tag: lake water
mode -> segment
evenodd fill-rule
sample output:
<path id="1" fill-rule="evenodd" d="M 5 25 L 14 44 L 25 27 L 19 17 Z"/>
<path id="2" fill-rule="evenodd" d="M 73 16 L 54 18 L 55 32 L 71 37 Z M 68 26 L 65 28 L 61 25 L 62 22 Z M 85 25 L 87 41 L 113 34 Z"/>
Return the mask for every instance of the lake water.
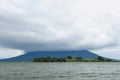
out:
<path id="1" fill-rule="evenodd" d="M 118 62 L 107 62 L 100 63 L 88 62 L 90 63 L 84 62 L 74 62 L 58 63 L 41 63 L 25 62 L 0 62 L 0 80 L 120 80 L 120 63 Z"/>

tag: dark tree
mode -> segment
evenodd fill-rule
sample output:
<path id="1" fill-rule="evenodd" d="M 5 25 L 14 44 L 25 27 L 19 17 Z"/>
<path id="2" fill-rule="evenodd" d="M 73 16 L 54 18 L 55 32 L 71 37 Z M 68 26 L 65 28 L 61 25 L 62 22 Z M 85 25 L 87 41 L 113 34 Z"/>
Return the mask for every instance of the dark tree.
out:
<path id="1" fill-rule="evenodd" d="M 67 56 L 67 59 L 73 59 L 73 57 L 71 56 Z"/>
<path id="2" fill-rule="evenodd" d="M 76 59 L 75 57 L 76 61 L 83 61 L 83 58 L 81 57 L 76 57 Z"/>
<path id="3" fill-rule="evenodd" d="M 57 62 L 57 58 L 53 57 L 51 61 L 52 62 Z"/>
<path id="4" fill-rule="evenodd" d="M 66 58 L 61 57 L 60 60 L 60 62 L 66 62 Z"/>
<path id="5" fill-rule="evenodd" d="M 98 56 L 98 61 L 104 61 L 104 58 L 100 56 Z"/>
<path id="6" fill-rule="evenodd" d="M 106 61 L 108 62 L 112 62 L 112 59 L 107 59 Z"/>
<path id="7" fill-rule="evenodd" d="M 40 62 L 40 58 L 36 58 L 32 60 L 34 61 L 32 62 Z"/>

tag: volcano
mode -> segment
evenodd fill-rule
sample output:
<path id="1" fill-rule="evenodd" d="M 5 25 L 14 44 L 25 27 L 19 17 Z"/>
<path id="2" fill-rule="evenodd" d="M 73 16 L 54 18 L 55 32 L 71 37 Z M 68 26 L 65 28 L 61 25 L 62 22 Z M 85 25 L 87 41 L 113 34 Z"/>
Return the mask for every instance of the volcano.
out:
<path id="1" fill-rule="evenodd" d="M 1 61 L 5 62 L 3 61 L 8 62 L 31 62 L 34 58 L 39 57 L 45 57 L 49 56 L 54 57 L 59 57 L 57 58 L 62 57 L 72 56 L 75 57 L 83 57 L 85 59 L 94 59 L 98 57 L 99 55 L 93 53 L 87 50 L 81 50 L 77 51 L 39 51 L 27 52 L 26 54 L 11 58 L 5 59 L 0 60 Z"/>

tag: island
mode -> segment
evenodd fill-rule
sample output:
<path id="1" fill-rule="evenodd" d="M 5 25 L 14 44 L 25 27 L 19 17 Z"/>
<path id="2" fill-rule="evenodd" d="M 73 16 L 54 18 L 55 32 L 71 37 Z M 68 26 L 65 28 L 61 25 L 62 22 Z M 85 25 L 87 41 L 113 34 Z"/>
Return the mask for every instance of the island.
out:
<path id="1" fill-rule="evenodd" d="M 53 57 L 50 56 L 46 57 L 37 57 L 33 59 L 33 62 L 112 62 L 116 60 L 108 59 L 107 57 L 107 59 L 100 56 L 96 57 L 98 58 L 92 59 L 84 59 L 81 57 L 74 57 L 70 56 L 64 57 L 57 58 L 59 57 Z"/>

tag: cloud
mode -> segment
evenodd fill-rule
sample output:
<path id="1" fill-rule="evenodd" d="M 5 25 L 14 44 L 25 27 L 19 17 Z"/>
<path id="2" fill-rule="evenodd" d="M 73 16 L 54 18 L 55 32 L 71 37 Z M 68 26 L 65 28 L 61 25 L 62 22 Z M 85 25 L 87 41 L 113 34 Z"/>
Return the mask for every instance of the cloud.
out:
<path id="1" fill-rule="evenodd" d="M 119 58 L 120 54 L 120 46 L 111 46 L 113 47 L 109 47 L 97 50 L 98 49 L 91 50 L 91 52 L 97 53 L 102 56 L 114 59 L 116 59 L 120 60 L 120 56 Z"/>
<path id="2" fill-rule="evenodd" d="M 0 48 L 0 59 L 8 58 L 11 57 L 17 56 L 21 54 L 21 55 L 25 53 L 21 50 L 13 49 L 8 48 L 10 49 L 6 48 Z"/>
<path id="3" fill-rule="evenodd" d="M 40 51 L 47 50 L 80 50 L 85 49 L 94 51 L 95 50 L 101 51 L 101 49 L 105 49 L 111 47 L 120 45 L 120 39 L 118 34 L 120 33 L 120 26 L 119 28 L 120 23 L 120 19 L 119 0 L 83 0 L 58 0 L 35 0 L 37 1 L 29 0 L 19 0 L 21 1 L 15 0 L 0 0 L 0 47 L 3 48 L 11 49 L 16 50 L 29 51 L 42 50 Z M 0 56 L 4 54 L 5 53 L 1 54 L 0 55 Z M 0 51 L 2 51 L 1 48 Z"/>

